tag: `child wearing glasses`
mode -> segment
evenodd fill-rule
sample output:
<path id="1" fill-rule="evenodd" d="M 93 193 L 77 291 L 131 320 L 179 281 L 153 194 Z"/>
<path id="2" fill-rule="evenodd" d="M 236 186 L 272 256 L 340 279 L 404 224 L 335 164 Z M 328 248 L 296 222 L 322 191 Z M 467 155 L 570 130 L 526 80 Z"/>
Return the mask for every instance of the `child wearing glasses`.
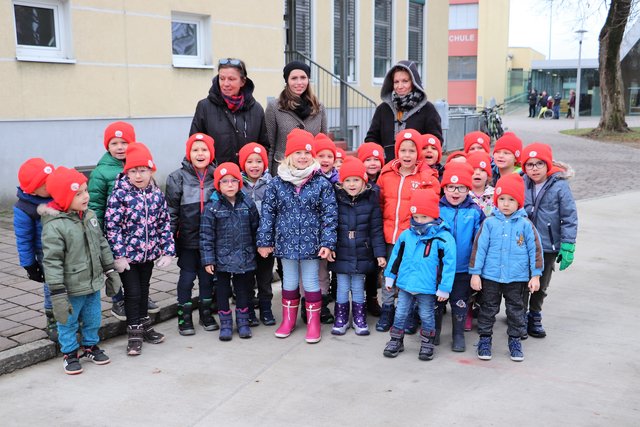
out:
<path id="1" fill-rule="evenodd" d="M 449 226 L 456 244 L 456 269 L 452 289 L 449 297 L 452 319 L 452 342 L 451 349 L 455 352 L 464 352 L 466 349 L 464 333 L 464 327 L 468 310 L 467 305 L 471 295 L 470 276 L 468 272 L 469 260 L 475 236 L 485 218 L 484 214 L 469 194 L 472 184 L 473 168 L 467 163 L 450 163 L 445 168 L 442 180 L 444 195 L 440 201 L 440 216 Z M 436 315 L 436 331 L 435 344 L 439 345 L 443 313 L 447 301 L 437 304 Z"/>
<path id="2" fill-rule="evenodd" d="M 525 188 L 525 209 L 530 219 L 538 229 L 544 253 L 544 269 L 540 282 L 540 289 L 530 294 L 525 291 L 524 300 L 524 309 L 529 311 L 527 317 L 527 332 L 531 337 L 542 338 L 546 336 L 546 332 L 542 325 L 542 307 L 556 262 L 560 263 L 560 272 L 569 267 L 573 261 L 578 224 L 577 209 L 568 181 L 574 171 L 567 165 L 558 162 L 554 162 L 551 147 L 542 143 L 532 143 L 523 150 L 521 161 L 526 174 L 524 178 Z"/>
<path id="3" fill-rule="evenodd" d="M 164 195 L 151 176 L 157 168 L 148 149 L 142 142 L 127 146 L 126 160 L 123 173 L 118 176 L 112 193 L 108 200 L 105 215 L 105 224 L 106 236 L 115 259 L 114 265 L 123 283 L 125 298 L 125 309 L 128 337 L 127 354 L 133 356 L 141 354 L 143 341 L 157 345 L 165 340 L 164 335 L 154 330 L 148 312 L 147 300 L 154 261 L 159 268 L 168 267 L 175 254 L 175 245 L 170 226 L 170 217 Z"/>
<path id="4" fill-rule="evenodd" d="M 249 296 L 253 289 L 256 267 L 256 233 L 259 222 L 259 213 L 253 200 L 240 190 L 242 186 L 242 176 L 239 168 L 235 163 L 227 162 L 219 165 L 214 171 L 214 184 L 215 190 L 206 206 L 201 219 L 200 236 L 200 251 L 204 268 L 210 275 L 217 274 L 217 298 L 220 329 L 219 340 L 230 341 L 233 335 L 233 319 L 229 303 L 232 282 L 235 291 L 236 299 L 236 324 L 240 338 L 251 338 Z"/>

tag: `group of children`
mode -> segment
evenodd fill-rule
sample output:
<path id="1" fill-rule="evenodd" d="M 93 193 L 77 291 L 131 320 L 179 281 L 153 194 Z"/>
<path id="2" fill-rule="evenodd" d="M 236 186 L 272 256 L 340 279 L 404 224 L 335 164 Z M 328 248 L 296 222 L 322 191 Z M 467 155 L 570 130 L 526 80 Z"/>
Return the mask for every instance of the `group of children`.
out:
<path id="1" fill-rule="evenodd" d="M 234 296 L 236 325 L 240 338 L 251 338 L 251 326 L 258 325 L 253 306 L 254 287 L 257 291 L 261 322 L 274 326 L 271 283 L 275 258 L 282 264 L 282 320 L 274 335 L 284 339 L 294 331 L 299 309 L 306 314 L 306 341 L 312 344 L 321 340 L 321 316 L 328 300 L 329 271 L 337 277 L 332 335 L 344 335 L 352 325 L 356 335 L 369 335 L 365 309 L 371 300 L 364 290 L 378 285 L 378 273 L 384 268 L 381 314 L 375 330 L 391 332 L 383 355 L 395 358 L 404 348 L 404 333 L 416 333 L 421 322 L 419 359 L 431 360 L 438 342 L 447 299 L 452 309 L 452 351 L 465 351 L 464 330 L 470 330 L 473 291 L 477 292 L 479 340 L 477 354 L 480 359 L 490 359 L 492 326 L 504 293 L 509 321 L 509 347 L 512 360 L 524 360 L 520 340 L 528 335 L 544 337 L 541 319 L 542 304 L 556 258 L 563 269 L 572 263 L 577 223 L 575 205 L 562 171 L 552 161 L 551 147 L 536 142 L 527 147 L 511 132 L 497 141 L 491 158 L 489 136 L 476 131 L 465 136 L 465 152 L 452 153 L 443 167 L 441 142 L 436 137 L 408 129 L 398 132 L 395 143 L 396 158 L 385 164 L 383 148 L 376 143 L 362 143 L 355 158 L 340 152 L 329 138 L 296 128 L 288 135 L 285 158 L 271 177 L 265 147 L 251 142 L 239 151 L 240 166 L 233 163 L 213 164 L 215 140 L 200 132 L 189 136 L 182 167 L 168 176 L 165 196 L 152 178 L 156 167 L 148 148 L 136 140 L 132 125 L 117 121 L 106 128 L 104 142 L 107 152 L 93 172 L 88 187 L 97 195 L 89 201 L 86 178 L 76 170 L 53 166 L 40 159 L 30 159 L 20 168 L 18 202 L 14 210 L 20 260 L 31 279 L 45 281 L 45 307 L 50 332 L 57 331 L 67 374 L 81 373 L 80 357 L 102 365 L 110 360 L 97 345 L 100 320 L 100 292 L 106 274 L 107 296 L 117 296 L 122 283 L 128 336 L 127 355 L 140 355 L 143 342 L 160 344 L 165 337 L 153 329 L 150 317 L 149 284 L 154 265 L 166 268 L 177 255 L 180 273 L 177 285 L 179 334 L 194 335 L 193 308 L 197 304 L 200 323 L 206 331 L 219 330 L 220 341 L 232 340 L 234 328 L 229 299 Z M 198 301 L 191 300 L 196 276 L 200 288 Z M 81 324 L 81 347 L 74 336 Z M 524 181 L 517 168 L 519 162 L 525 172 Z"/>

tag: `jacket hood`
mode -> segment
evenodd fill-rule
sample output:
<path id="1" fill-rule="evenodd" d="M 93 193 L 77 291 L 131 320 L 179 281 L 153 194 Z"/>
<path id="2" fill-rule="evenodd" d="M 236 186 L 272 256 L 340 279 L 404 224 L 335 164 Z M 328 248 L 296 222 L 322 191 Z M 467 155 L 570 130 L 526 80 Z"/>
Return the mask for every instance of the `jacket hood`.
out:
<path id="1" fill-rule="evenodd" d="M 477 204 L 473 201 L 473 200 L 469 194 L 468 194 L 466 198 L 459 204 L 454 206 L 447 200 L 445 196 L 441 197 L 440 201 L 440 205 L 453 208 L 470 208 Z"/>
<path id="2" fill-rule="evenodd" d="M 511 215 L 510 219 L 525 218 L 529 217 L 528 216 L 524 208 L 520 208 Z M 506 216 L 496 207 L 493 212 L 493 216 L 494 216 L 500 220 L 506 220 Z"/>
<path id="3" fill-rule="evenodd" d="M 406 60 L 402 60 L 393 66 L 387 73 L 384 79 L 381 91 L 381 99 L 385 101 L 391 101 L 391 95 L 393 91 L 393 75 L 398 68 L 404 69 L 408 72 L 412 79 L 414 90 L 421 92 L 424 96 L 425 101 L 427 98 L 424 88 L 423 88 L 421 79 L 415 62 Z"/>
<path id="4" fill-rule="evenodd" d="M 247 77 L 244 86 L 240 89 L 240 93 L 244 96 L 244 103 L 240 110 L 248 110 L 255 102 L 253 95 L 253 93 L 255 86 L 252 80 Z M 219 86 L 218 75 L 216 75 L 212 80 L 212 84 L 207 97 L 211 102 L 217 105 L 222 106 L 227 106 L 224 100 Z"/>
<path id="5" fill-rule="evenodd" d="M 46 198 L 35 195 L 26 193 L 19 187 L 17 187 L 17 193 L 16 195 L 18 199 L 31 203 L 36 205 L 45 204 L 51 201 L 52 197 Z"/>
<path id="6" fill-rule="evenodd" d="M 560 179 L 572 179 L 575 175 L 575 170 L 567 163 L 559 161 L 553 160 L 552 167 L 549 173 L 549 177 L 554 176 Z"/>

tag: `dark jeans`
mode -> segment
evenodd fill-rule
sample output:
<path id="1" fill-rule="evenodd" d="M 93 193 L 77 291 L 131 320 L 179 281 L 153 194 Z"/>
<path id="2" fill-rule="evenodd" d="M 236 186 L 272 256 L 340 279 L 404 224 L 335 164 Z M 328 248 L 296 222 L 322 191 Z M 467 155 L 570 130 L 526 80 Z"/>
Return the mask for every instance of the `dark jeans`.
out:
<path id="1" fill-rule="evenodd" d="M 536 117 L 536 105 L 529 105 L 529 117 Z"/>
<path id="2" fill-rule="evenodd" d="M 139 325 L 142 318 L 146 317 L 148 313 L 148 301 L 150 281 L 154 264 L 153 261 L 142 263 L 130 263 L 130 270 L 125 270 L 120 276 L 124 288 L 125 302 L 125 311 L 127 319 L 127 325 Z"/>
<path id="3" fill-rule="evenodd" d="M 379 272 L 379 268 L 377 268 L 372 272 L 366 274 L 365 279 L 365 284 L 366 298 L 377 298 L 378 282 Z"/>
<path id="4" fill-rule="evenodd" d="M 452 316 L 462 316 L 463 321 L 467 312 L 467 303 L 471 295 L 472 291 L 470 284 L 470 280 L 471 276 L 467 273 L 456 273 L 454 279 L 452 290 L 450 293 L 448 301 L 452 310 Z M 447 301 L 442 302 L 437 302 L 437 306 L 441 311 L 446 306 Z"/>
<path id="5" fill-rule="evenodd" d="M 480 336 L 492 336 L 492 330 L 496 315 L 499 314 L 502 297 L 504 296 L 506 308 L 507 320 L 508 325 L 507 332 L 510 337 L 520 337 L 524 331 L 524 320 L 523 295 L 527 286 L 527 282 L 522 282 L 500 283 L 482 278 L 482 300 L 478 317 L 478 332 Z"/>
<path id="6" fill-rule="evenodd" d="M 543 273 L 540 279 L 540 287 L 538 291 L 530 293 L 526 287 L 523 297 L 524 311 L 541 312 L 544 300 L 547 295 L 547 291 L 551 278 L 552 274 L 555 269 L 555 258 L 557 257 L 557 253 L 544 253 L 544 268 Z"/>
<path id="7" fill-rule="evenodd" d="M 232 291 L 231 286 L 233 282 L 236 298 L 236 308 L 241 309 L 248 307 L 250 293 L 253 288 L 253 283 L 255 276 L 255 271 L 244 273 L 216 272 L 217 282 L 217 287 L 216 292 L 218 308 L 219 311 L 229 311 L 229 298 L 231 297 Z"/>
<path id="8" fill-rule="evenodd" d="M 258 299 L 261 301 L 271 301 L 273 297 L 272 285 L 273 277 L 273 273 L 274 259 L 273 255 L 269 255 L 267 258 L 257 255 L 257 268 L 255 272 L 255 281 L 258 291 Z"/>
<path id="9" fill-rule="evenodd" d="M 177 285 L 177 296 L 178 304 L 183 305 L 190 301 L 192 296 L 192 290 L 194 286 L 194 280 L 198 277 L 199 289 L 199 295 L 200 299 L 211 299 L 213 292 L 213 276 L 208 274 L 201 264 L 200 251 L 197 249 L 187 249 L 181 248 L 177 264 L 180 269 L 179 277 Z"/>

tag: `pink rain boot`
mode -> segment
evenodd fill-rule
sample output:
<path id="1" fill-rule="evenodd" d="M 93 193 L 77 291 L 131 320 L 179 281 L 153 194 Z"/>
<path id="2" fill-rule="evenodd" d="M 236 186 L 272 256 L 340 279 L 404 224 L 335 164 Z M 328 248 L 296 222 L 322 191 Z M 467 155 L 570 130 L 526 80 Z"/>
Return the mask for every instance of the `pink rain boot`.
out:
<path id="1" fill-rule="evenodd" d="M 471 331 L 472 329 L 473 308 L 473 303 L 469 303 L 468 306 L 466 318 L 464 326 L 464 331 Z"/>
<path id="2" fill-rule="evenodd" d="M 321 339 L 321 331 L 320 312 L 322 304 L 322 301 L 312 302 L 305 301 L 307 317 L 307 332 L 305 337 L 306 343 L 318 343 Z"/>
<path id="3" fill-rule="evenodd" d="M 279 338 L 284 338 L 288 337 L 295 328 L 298 310 L 300 299 L 290 300 L 282 297 L 282 322 L 278 329 L 275 332 L 275 336 Z"/>

